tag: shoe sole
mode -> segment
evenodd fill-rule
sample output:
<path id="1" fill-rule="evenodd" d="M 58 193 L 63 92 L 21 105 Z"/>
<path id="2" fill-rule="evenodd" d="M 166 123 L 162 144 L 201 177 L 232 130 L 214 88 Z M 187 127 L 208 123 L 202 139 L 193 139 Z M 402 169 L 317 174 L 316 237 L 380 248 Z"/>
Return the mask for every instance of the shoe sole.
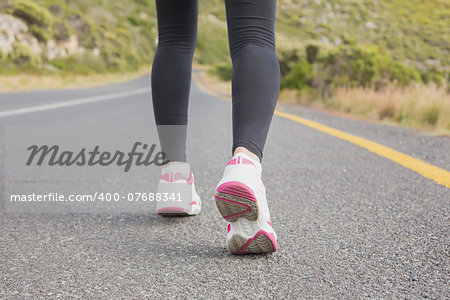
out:
<path id="1" fill-rule="evenodd" d="M 164 217 L 175 217 L 194 216 L 199 215 L 201 211 L 199 210 L 198 212 L 192 213 L 186 212 L 184 209 L 176 207 L 165 207 L 167 208 L 163 208 L 157 211 L 157 215 L 158 214 Z"/>
<path id="2" fill-rule="evenodd" d="M 215 196 L 216 205 L 219 211 L 225 220 L 231 223 L 235 222 L 239 222 L 239 219 L 244 218 L 250 221 L 257 221 L 259 214 L 256 196 L 251 188 L 241 182 L 235 181 L 231 181 L 220 185 Z M 274 234 L 263 230 L 259 230 L 250 238 L 245 237 L 244 234 L 235 233 L 228 242 L 228 251 L 233 254 L 262 254 L 271 253 L 277 251 L 277 246 Z"/>
<path id="3" fill-rule="evenodd" d="M 188 214 L 183 208 L 175 207 L 164 207 L 166 208 L 162 208 L 157 211 L 158 214 L 165 217 L 177 217 L 188 216 Z"/>
<path id="4" fill-rule="evenodd" d="M 218 186 L 215 198 L 216 205 L 223 218 L 229 222 L 236 222 L 238 219 L 243 217 L 251 221 L 256 221 L 258 217 L 258 207 L 256 198 L 252 189 L 243 183 L 235 181 L 230 181 Z"/>
<path id="5" fill-rule="evenodd" d="M 277 251 L 277 246 L 274 235 L 263 230 L 259 230 L 251 239 L 247 239 L 242 236 L 238 234 L 234 234 L 228 243 L 228 249 L 230 253 L 235 254 L 260 254 L 271 253 Z"/>

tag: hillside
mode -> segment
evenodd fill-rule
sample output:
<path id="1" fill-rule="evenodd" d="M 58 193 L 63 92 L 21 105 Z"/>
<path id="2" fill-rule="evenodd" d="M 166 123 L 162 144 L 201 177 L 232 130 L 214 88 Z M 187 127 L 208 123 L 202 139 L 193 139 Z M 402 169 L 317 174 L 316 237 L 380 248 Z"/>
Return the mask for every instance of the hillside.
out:
<path id="1" fill-rule="evenodd" d="M 298 47 L 303 47 L 309 43 L 314 43 L 326 48 L 344 44 L 375 44 L 386 50 L 396 59 L 421 69 L 430 68 L 434 66 L 440 69 L 448 67 L 450 62 L 450 2 L 443 0 L 431 0 L 427 1 L 415 0 L 410 1 L 400 0 L 335 0 L 331 1 L 319 0 L 279 0 L 277 29 L 278 35 L 278 45 L 281 50 Z M 201 24 L 206 32 L 200 33 L 200 47 L 206 44 L 211 28 L 220 32 L 224 29 L 225 13 L 221 0 L 201 1 Z"/>
<path id="2" fill-rule="evenodd" d="M 429 129 L 436 132 L 450 133 L 450 1 L 441 0 L 278 0 L 277 44 L 282 76 L 280 100 L 311 105 L 410 126 Z M 34 82 L 36 78 L 47 78 L 42 81 L 65 85 L 68 81 L 80 86 L 83 81 L 102 82 L 146 71 L 151 65 L 157 42 L 155 0 L 1 0 L 0 8 L 0 74 L 7 85 L 23 87 L 24 82 Z M 228 50 L 225 9 L 223 0 L 199 0 L 199 29 L 195 63 L 208 66 L 213 74 L 224 80 L 230 80 L 232 70 Z"/>
<path id="3" fill-rule="evenodd" d="M 280 52 L 286 49 L 302 49 L 309 44 L 315 44 L 326 50 L 342 44 L 376 44 L 380 48 L 387 51 L 394 59 L 423 70 L 433 68 L 441 70 L 448 68 L 449 64 L 450 39 L 449 2 L 444 0 L 413 1 L 397 0 L 336 0 L 332 1 L 316 0 L 279 0 L 277 32 Z M 92 0 L 4 0 L 0 5 L 0 12 L 13 15 L 27 23 L 29 32 L 41 43 L 42 51 L 31 51 L 41 57 L 30 61 L 34 68 L 57 71 L 56 69 L 78 72 L 102 72 L 134 69 L 150 64 L 155 47 L 157 33 L 154 0 L 116 1 Z M 206 64 L 216 64 L 228 61 L 224 0 L 199 0 L 200 11 L 198 48 L 196 62 Z M 29 53 L 26 48 L 20 46 L 16 53 L 8 54 L 5 48 L 0 55 L 3 61 L 12 60 L 14 65 L 6 68 L 11 72 L 24 67 L 23 61 L 15 57 Z M 68 55 L 48 55 L 49 42 L 53 48 L 69 41 L 77 48 Z"/>
<path id="4" fill-rule="evenodd" d="M 426 1 L 416 0 L 396 0 L 392 1 L 382 0 L 366 0 L 302 1 L 297 0 L 293 1 L 285 1 L 280 5 L 279 24 L 280 31 L 288 33 L 300 40 L 305 39 L 311 39 L 320 40 L 328 44 L 356 43 L 375 44 L 388 50 L 395 58 L 423 68 L 430 67 L 435 65 L 441 67 L 449 64 L 450 39 L 450 23 L 448 18 L 450 11 L 450 2 L 443 0 L 430 0 Z M 298 10 L 299 14 L 292 12 Z M 297 30 L 293 26 L 298 25 Z"/>
<path id="5" fill-rule="evenodd" d="M 32 71 L 42 73 L 73 72 L 85 74 L 93 72 L 98 73 L 133 70 L 139 69 L 143 65 L 150 65 L 154 50 L 156 34 L 153 2 L 141 0 L 131 1 L 98 1 L 78 0 L 74 1 L 44 0 L 35 1 L 25 0 L 7 0 L 0 5 L 0 10 L 4 18 L 6 13 L 24 21 L 29 29 L 21 31 L 19 25 L 14 33 L 12 27 L 3 30 L 3 36 L 13 35 L 16 41 L 11 45 L 4 41 L 0 43 L 2 47 L 4 65 L 3 72 L 10 73 L 16 73 L 22 70 Z M 9 46 L 9 53 L 5 53 Z"/>

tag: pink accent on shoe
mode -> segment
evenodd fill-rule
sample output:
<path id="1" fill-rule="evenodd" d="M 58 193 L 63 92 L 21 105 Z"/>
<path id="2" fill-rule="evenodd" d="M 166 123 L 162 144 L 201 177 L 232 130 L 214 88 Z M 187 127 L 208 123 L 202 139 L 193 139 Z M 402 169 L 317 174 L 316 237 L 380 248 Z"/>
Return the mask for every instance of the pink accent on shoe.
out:
<path id="1" fill-rule="evenodd" d="M 224 216 L 224 219 L 228 219 L 236 216 L 244 214 L 251 211 L 251 208 L 249 206 L 242 203 L 231 200 L 221 198 L 217 196 L 215 196 L 215 199 L 222 201 L 231 203 L 242 206 L 248 209 L 245 209 L 247 210 L 241 212 L 226 216 Z"/>
<path id="2" fill-rule="evenodd" d="M 175 172 L 174 181 L 174 182 L 180 180 L 180 179 L 184 179 L 184 177 L 181 173 L 177 172 L 176 174 Z"/>
<path id="3" fill-rule="evenodd" d="M 270 221 L 267 221 L 267 222 L 272 228 L 272 225 Z"/>
<path id="4" fill-rule="evenodd" d="M 161 179 L 163 179 L 168 182 L 170 182 L 170 177 L 169 173 L 162 175 Z"/>
<path id="5" fill-rule="evenodd" d="M 166 207 L 159 209 L 157 212 L 158 214 L 163 213 L 174 213 L 185 212 L 184 208 L 178 207 Z"/>
<path id="6" fill-rule="evenodd" d="M 243 158 L 242 160 L 242 164 L 250 164 L 254 166 L 256 166 L 254 164 L 251 160 Z"/>
<path id="7" fill-rule="evenodd" d="M 265 184 L 263 180 L 261 179 L 263 185 L 265 188 Z"/>
<path id="8" fill-rule="evenodd" d="M 228 232 L 230 232 L 231 228 L 231 224 L 228 224 Z"/>
<path id="9" fill-rule="evenodd" d="M 227 164 L 227 166 L 230 165 L 236 165 L 236 159 L 234 159 L 230 160 Z"/>
<path id="10" fill-rule="evenodd" d="M 246 185 L 240 182 L 236 181 L 230 181 L 222 184 L 217 188 L 217 192 L 222 193 L 230 194 L 248 199 L 252 201 L 257 202 L 255 195 L 252 189 Z"/>
<path id="11" fill-rule="evenodd" d="M 233 159 L 228 162 L 227 165 L 245 164 L 250 164 L 254 165 L 254 164 L 251 160 L 243 158 L 241 160 L 241 157 L 236 158 L 238 159 Z"/>
<path id="12" fill-rule="evenodd" d="M 192 201 L 190 204 L 190 205 L 194 205 L 198 203 L 196 201 Z"/>
<path id="13" fill-rule="evenodd" d="M 189 178 L 186 180 L 189 185 L 193 185 L 192 184 L 194 180 L 194 178 L 192 172 L 190 172 Z"/>
<path id="14" fill-rule="evenodd" d="M 247 242 L 239 249 L 234 253 L 237 254 L 247 254 L 251 252 L 245 250 L 246 247 L 261 234 L 265 235 L 271 242 L 275 252 L 276 250 L 277 252 L 277 246 L 275 237 L 273 233 L 269 233 L 263 230 L 259 230 L 255 235 L 255 236 L 247 240 Z"/>
<path id="15" fill-rule="evenodd" d="M 190 185 L 192 185 L 193 181 L 193 175 L 191 171 L 188 179 L 186 179 L 180 172 L 176 172 L 178 173 L 175 173 L 173 182 L 177 181 L 181 179 L 187 180 L 185 181 Z"/>

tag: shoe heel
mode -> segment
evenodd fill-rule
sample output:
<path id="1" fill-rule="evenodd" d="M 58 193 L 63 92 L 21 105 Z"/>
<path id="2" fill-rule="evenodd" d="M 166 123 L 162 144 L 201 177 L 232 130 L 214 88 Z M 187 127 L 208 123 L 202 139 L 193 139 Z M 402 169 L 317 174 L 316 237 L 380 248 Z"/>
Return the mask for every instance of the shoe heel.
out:
<path id="1" fill-rule="evenodd" d="M 243 217 L 251 221 L 256 221 L 258 218 L 258 207 L 256 198 L 252 189 L 243 183 L 236 181 L 231 181 L 222 184 L 217 188 L 217 192 L 215 198 L 216 205 L 219 211 L 225 220 L 229 222 L 236 222 L 238 219 Z"/>
<path id="2" fill-rule="evenodd" d="M 273 234 L 267 232 L 263 230 L 259 230 L 251 239 L 247 239 L 242 236 L 238 234 L 234 234 L 229 241 L 227 246 L 230 253 L 235 255 L 244 254 L 264 254 L 271 253 L 277 251 L 277 247 L 276 240 Z"/>
<path id="3" fill-rule="evenodd" d="M 157 212 L 160 215 L 164 217 L 180 217 L 187 216 L 188 214 L 185 210 L 185 209 L 178 207 L 163 207 L 165 208 L 158 209 Z"/>

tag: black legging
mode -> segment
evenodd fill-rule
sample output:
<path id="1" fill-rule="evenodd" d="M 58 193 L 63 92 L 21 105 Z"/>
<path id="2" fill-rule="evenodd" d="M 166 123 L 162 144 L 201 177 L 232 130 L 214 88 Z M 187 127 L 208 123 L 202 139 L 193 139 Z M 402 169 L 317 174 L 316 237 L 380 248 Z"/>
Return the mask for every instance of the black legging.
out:
<path id="1" fill-rule="evenodd" d="M 275 48 L 275 32 L 276 0 L 225 0 L 227 16 L 229 44 L 233 66 L 232 81 L 233 135 L 233 151 L 241 145 L 254 153 L 261 159 L 267 135 L 278 97 L 280 82 L 280 70 Z M 152 69 L 152 89 L 154 113 L 157 125 L 187 125 L 187 118 L 193 56 L 196 44 L 198 5 L 196 0 L 156 0 L 159 42 Z M 172 129 L 167 133 L 159 132 L 163 152 L 170 153 L 169 161 L 186 161 L 186 148 L 185 126 L 175 126 L 185 129 L 175 135 Z"/>

